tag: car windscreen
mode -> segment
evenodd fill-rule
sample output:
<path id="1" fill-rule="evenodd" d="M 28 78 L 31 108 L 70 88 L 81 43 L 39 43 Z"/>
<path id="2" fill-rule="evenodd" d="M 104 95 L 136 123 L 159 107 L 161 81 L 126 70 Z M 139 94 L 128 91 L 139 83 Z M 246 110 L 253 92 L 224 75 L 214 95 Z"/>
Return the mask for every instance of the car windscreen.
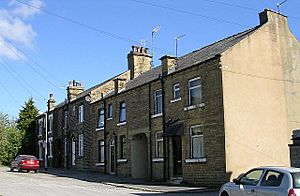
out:
<path id="1" fill-rule="evenodd" d="M 300 188 L 300 172 L 296 173 L 292 173 L 293 179 L 293 188 Z"/>
<path id="2" fill-rule="evenodd" d="M 22 157 L 22 160 L 37 160 L 37 158 L 33 156 L 26 156 Z"/>

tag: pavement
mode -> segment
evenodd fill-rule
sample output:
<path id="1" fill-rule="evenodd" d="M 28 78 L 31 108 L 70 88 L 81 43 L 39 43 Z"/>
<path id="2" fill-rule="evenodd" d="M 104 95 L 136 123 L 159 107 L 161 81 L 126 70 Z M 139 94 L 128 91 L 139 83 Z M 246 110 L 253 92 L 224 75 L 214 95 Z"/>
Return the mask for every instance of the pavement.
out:
<path id="1" fill-rule="evenodd" d="M 81 171 L 65 169 L 59 169 L 49 168 L 46 170 L 40 170 L 40 172 L 54 175 L 60 177 L 65 177 L 90 182 L 103 183 L 101 184 L 109 185 L 114 187 L 125 188 L 129 189 L 149 192 L 166 193 L 196 193 L 215 192 L 215 193 L 219 190 L 215 188 L 202 187 L 198 187 L 186 185 L 176 185 L 164 182 L 155 182 L 138 179 L 129 178 L 112 175 L 106 175 L 95 172 L 87 171 Z"/>

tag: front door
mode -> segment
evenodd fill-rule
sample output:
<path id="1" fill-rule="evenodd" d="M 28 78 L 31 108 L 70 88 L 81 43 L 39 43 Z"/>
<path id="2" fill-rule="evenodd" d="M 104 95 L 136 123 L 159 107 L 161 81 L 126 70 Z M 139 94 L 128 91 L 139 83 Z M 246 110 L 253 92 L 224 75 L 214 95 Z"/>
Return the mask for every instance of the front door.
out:
<path id="1" fill-rule="evenodd" d="M 174 176 L 182 176 L 182 137 L 180 136 L 174 136 L 176 137 L 172 137 L 173 154 L 174 171 Z"/>
<path id="2" fill-rule="evenodd" d="M 75 157 L 76 159 L 75 154 L 76 150 L 76 146 L 74 138 L 72 138 L 72 166 L 75 166 Z"/>
<path id="3" fill-rule="evenodd" d="M 113 138 L 110 143 L 110 174 L 115 174 L 115 141 Z"/>

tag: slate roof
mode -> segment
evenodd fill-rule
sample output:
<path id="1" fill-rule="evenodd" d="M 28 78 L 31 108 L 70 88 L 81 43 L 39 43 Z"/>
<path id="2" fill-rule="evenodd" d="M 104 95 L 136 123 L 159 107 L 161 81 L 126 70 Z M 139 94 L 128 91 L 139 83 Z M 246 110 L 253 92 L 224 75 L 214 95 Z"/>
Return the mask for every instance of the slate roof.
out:
<path id="1" fill-rule="evenodd" d="M 213 58 L 217 55 L 221 54 L 250 35 L 261 26 L 256 26 L 256 27 L 248 29 L 244 31 L 231 36 L 216 42 L 187 54 L 177 59 L 177 65 L 174 72 L 179 71 L 203 62 Z M 150 82 L 154 80 L 158 79 L 162 72 L 162 68 L 161 65 L 143 73 L 137 77 L 127 82 L 125 91 L 129 90 Z M 93 90 L 97 88 L 102 85 L 108 81 L 118 77 L 119 76 L 124 73 L 124 72 L 112 78 L 90 88 L 82 92 L 78 96 L 75 100 L 79 99 L 89 94 Z M 64 106 L 68 101 L 63 101 L 54 107 L 57 108 Z M 110 94 L 106 97 L 111 96 Z"/>
<path id="2" fill-rule="evenodd" d="M 238 43 L 242 40 L 247 37 L 260 27 L 258 25 L 257 27 L 251 28 L 247 30 L 231 36 L 216 42 L 187 54 L 177 59 L 177 65 L 174 72 L 176 72 L 187 68 L 205 61 L 213 58 L 217 55 L 221 54 L 227 50 L 231 47 Z M 126 90 L 128 90 L 142 85 L 154 80 L 158 79 L 160 74 L 161 74 L 161 66 L 158 66 L 148 71 L 143 73 L 139 76 L 130 81 L 126 84 Z"/>

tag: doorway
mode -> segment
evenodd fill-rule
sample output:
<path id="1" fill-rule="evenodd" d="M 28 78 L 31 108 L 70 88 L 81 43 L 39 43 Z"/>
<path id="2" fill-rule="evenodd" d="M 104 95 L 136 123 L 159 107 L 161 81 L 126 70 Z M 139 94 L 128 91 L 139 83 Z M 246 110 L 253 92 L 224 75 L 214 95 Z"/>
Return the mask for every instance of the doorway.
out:
<path id="1" fill-rule="evenodd" d="M 138 134 L 133 136 L 131 143 L 131 153 L 132 161 L 131 165 L 132 177 L 135 178 L 143 178 L 143 179 L 147 178 L 148 170 L 148 143 L 146 134 L 142 133 L 143 134 Z"/>
<path id="2" fill-rule="evenodd" d="M 177 177 L 181 177 L 182 175 L 182 137 L 180 136 L 175 136 L 173 137 L 172 137 L 173 155 L 174 176 Z"/>

